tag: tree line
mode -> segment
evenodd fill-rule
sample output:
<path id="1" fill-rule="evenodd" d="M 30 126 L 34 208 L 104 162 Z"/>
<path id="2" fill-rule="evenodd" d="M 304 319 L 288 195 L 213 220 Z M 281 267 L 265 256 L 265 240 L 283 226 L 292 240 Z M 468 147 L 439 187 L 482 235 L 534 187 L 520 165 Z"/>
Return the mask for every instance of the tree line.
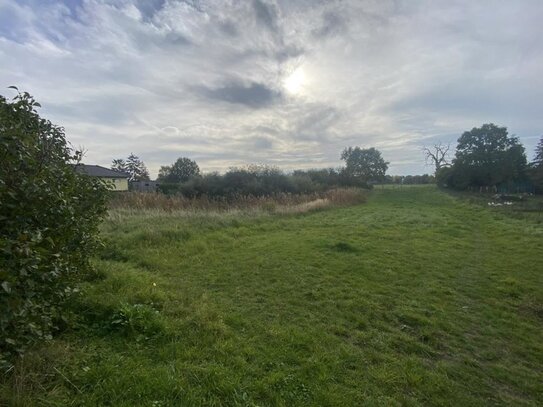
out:
<path id="1" fill-rule="evenodd" d="M 543 192 L 543 136 L 536 148 L 534 160 L 528 163 L 524 148 L 517 137 L 509 135 L 506 127 L 500 127 L 490 123 L 465 132 L 459 137 L 452 161 L 450 157 L 451 144 L 438 143 L 423 149 L 427 164 L 435 167 L 434 175 L 425 174 L 421 175 L 394 176 L 386 174 L 389 163 L 384 160 L 380 151 L 374 148 L 346 147 L 339 156 L 346 164 L 341 168 L 332 168 L 301 170 L 286 173 L 275 167 L 260 165 L 251 165 L 244 167 L 232 167 L 223 174 L 216 172 L 202 174 L 197 163 L 190 158 L 180 157 L 174 163 L 160 168 L 157 180 L 160 184 L 159 191 L 169 194 L 179 193 L 189 197 L 206 196 L 229 196 L 239 194 L 263 195 L 280 192 L 295 193 L 308 193 L 334 187 L 351 186 L 370 188 L 375 183 L 400 184 L 423 184 L 436 183 L 440 186 L 462 190 L 483 188 L 504 189 L 510 192 Z M 135 154 L 130 154 L 126 159 L 114 159 L 111 169 L 128 172 L 130 181 L 149 180 L 149 173 L 144 163 Z"/>
<path id="2" fill-rule="evenodd" d="M 197 163 L 189 158 L 181 157 L 171 164 L 160 168 L 157 180 L 159 184 L 159 191 L 168 194 L 181 194 L 188 197 L 196 197 L 204 195 L 211 197 L 233 197 L 239 195 L 247 195 L 260 196 L 278 193 L 288 193 L 299 194 L 316 192 L 336 187 L 351 186 L 370 188 L 373 182 L 384 182 L 389 163 L 384 160 L 380 151 L 374 148 L 347 147 L 341 154 L 341 159 L 346 162 L 344 167 L 336 169 L 332 168 L 304 170 L 296 170 L 288 174 L 276 167 L 264 165 L 250 165 L 242 167 L 232 167 L 223 174 L 216 172 L 202 174 Z M 127 159 L 115 159 L 112 164 L 111 169 L 127 172 L 131 181 L 148 180 L 148 172 L 143 162 L 132 153 Z"/>

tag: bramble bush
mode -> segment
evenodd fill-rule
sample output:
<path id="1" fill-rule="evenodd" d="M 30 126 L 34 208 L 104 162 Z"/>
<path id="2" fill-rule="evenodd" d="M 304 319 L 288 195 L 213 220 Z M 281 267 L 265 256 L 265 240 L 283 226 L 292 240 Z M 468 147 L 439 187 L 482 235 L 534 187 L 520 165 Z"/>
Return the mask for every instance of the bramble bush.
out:
<path id="1" fill-rule="evenodd" d="M 35 109 L 41 106 L 25 91 L 10 100 L 0 95 L 0 364 L 5 367 L 11 363 L 15 355 L 22 354 L 26 348 L 36 342 L 49 339 L 65 320 L 64 303 L 76 290 L 76 281 L 90 268 L 89 257 L 97 245 L 98 226 L 106 210 L 107 189 L 103 182 L 75 172 L 73 167 L 81 158 L 81 152 L 75 151 L 67 142 L 63 129 L 40 117 Z"/>

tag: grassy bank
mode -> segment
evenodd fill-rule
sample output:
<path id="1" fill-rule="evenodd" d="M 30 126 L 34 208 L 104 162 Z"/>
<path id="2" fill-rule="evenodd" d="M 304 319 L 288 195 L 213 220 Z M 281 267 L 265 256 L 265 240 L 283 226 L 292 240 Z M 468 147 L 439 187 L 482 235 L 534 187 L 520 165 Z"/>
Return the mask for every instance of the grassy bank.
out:
<path id="1" fill-rule="evenodd" d="M 425 186 L 400 189 L 376 189 L 366 204 L 293 215 L 239 216 L 179 216 L 174 212 L 157 212 L 145 216 L 123 211 L 102 226 L 106 247 L 96 262 L 97 274 L 89 277 L 75 306 L 81 324 L 25 359 L 3 382 L 0 401 L 17 405 L 211 406 L 228 405 L 252 406 L 441 405 L 541 405 L 543 401 L 543 265 L 543 225 L 528 219 L 515 219 Z"/>

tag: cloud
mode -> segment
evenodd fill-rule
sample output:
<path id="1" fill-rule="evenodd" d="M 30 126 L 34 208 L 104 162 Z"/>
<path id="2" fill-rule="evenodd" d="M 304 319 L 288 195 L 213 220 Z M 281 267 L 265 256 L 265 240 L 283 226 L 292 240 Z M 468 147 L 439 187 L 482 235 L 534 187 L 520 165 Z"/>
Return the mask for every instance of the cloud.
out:
<path id="1" fill-rule="evenodd" d="M 33 94 L 42 105 L 41 115 L 66 128 L 69 141 L 88 150 L 86 161 L 106 165 L 113 159 L 133 152 L 141 156 L 155 176 L 159 168 L 183 155 L 196 159 L 204 171 L 223 170 L 231 166 L 255 162 L 279 165 L 287 169 L 340 165 L 339 154 L 346 145 L 380 148 L 393 173 L 418 173 L 431 170 L 425 167 L 420 147 L 435 141 L 455 141 L 463 131 L 490 121 L 506 126 L 524 142 L 530 156 L 543 128 L 543 78 L 543 51 L 537 39 L 543 38 L 543 2 L 527 0 L 492 4 L 462 0 L 447 2 L 395 0 L 374 1 L 254 0 L 247 2 L 228 0 L 19 0 L 0 0 L 0 86 L 8 96 L 7 86 L 14 85 Z M 285 82 L 296 71 L 300 82 L 286 89 Z"/>
<path id="2" fill-rule="evenodd" d="M 280 99 L 280 92 L 279 92 L 259 83 L 250 83 L 246 84 L 241 82 L 231 82 L 216 88 L 209 88 L 201 86 L 195 88 L 199 93 L 210 99 L 214 99 L 230 103 L 243 105 L 256 109 L 265 107 Z"/>
<path id="3" fill-rule="evenodd" d="M 151 21 L 156 14 L 165 6 L 166 0 L 136 0 L 135 5 L 141 13 L 143 20 L 147 21 Z"/>
<path id="4" fill-rule="evenodd" d="M 271 30 L 277 30 L 277 26 L 278 14 L 277 8 L 275 4 L 268 3 L 261 0 L 253 0 L 253 6 L 255 11 L 255 15 L 258 22 L 262 24 Z"/>
<path id="5" fill-rule="evenodd" d="M 254 137 L 253 140 L 253 144 L 255 149 L 260 150 L 270 150 L 273 146 L 273 139 L 264 137 Z"/>
<path id="6" fill-rule="evenodd" d="M 240 34 L 238 28 L 234 22 L 234 21 L 227 19 L 229 20 L 221 21 L 219 23 L 219 27 L 222 32 L 227 35 L 231 37 L 236 37 Z"/>
<path id="7" fill-rule="evenodd" d="M 320 38 L 328 37 L 334 35 L 339 35 L 345 32 L 348 28 L 346 20 L 341 15 L 334 11 L 326 11 L 322 17 L 322 25 L 319 27 L 312 30 L 312 33 L 315 37 Z"/>

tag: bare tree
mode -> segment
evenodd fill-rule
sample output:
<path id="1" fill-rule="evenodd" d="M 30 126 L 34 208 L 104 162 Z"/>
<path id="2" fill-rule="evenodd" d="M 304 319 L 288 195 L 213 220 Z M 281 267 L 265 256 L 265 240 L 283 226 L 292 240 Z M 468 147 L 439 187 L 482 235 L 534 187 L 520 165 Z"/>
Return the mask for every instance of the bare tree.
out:
<path id="1" fill-rule="evenodd" d="M 450 148 L 450 143 L 444 144 L 440 142 L 430 147 L 424 147 L 423 151 L 425 155 L 427 165 L 433 165 L 435 168 L 435 174 L 442 168 L 450 165 L 448 157 L 448 153 Z"/>

